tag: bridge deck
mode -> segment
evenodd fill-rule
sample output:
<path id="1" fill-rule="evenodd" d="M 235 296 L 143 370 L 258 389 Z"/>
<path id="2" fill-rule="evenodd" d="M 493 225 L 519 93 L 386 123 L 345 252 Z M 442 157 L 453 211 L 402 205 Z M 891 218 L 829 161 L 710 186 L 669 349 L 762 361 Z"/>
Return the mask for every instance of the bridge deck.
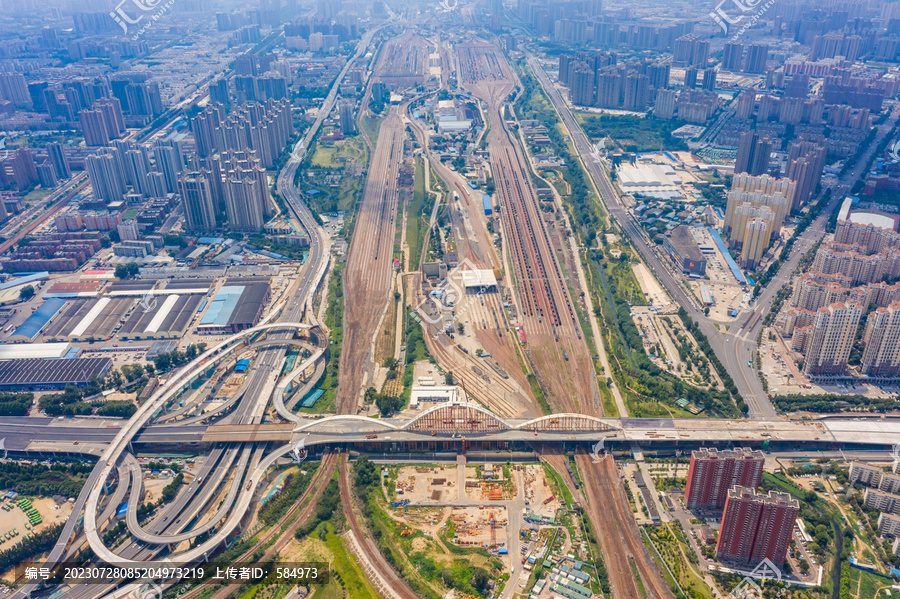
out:
<path id="1" fill-rule="evenodd" d="M 291 423 L 283 424 L 273 423 L 269 424 L 241 425 L 228 424 L 224 425 L 210 425 L 203 435 L 202 441 L 210 443 L 221 442 L 257 442 L 280 441 L 287 442 L 291 440 L 292 432 L 295 425 Z"/>

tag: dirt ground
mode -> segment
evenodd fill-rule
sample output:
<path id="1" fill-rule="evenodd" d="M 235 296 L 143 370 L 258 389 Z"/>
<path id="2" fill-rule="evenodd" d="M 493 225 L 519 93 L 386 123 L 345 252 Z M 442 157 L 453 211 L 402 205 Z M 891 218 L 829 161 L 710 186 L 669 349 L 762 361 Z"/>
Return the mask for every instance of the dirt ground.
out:
<path id="1" fill-rule="evenodd" d="M 456 479 L 456 468 L 432 467 L 419 467 L 409 466 L 401 469 L 397 480 L 397 499 L 408 499 L 412 504 L 419 505 L 431 503 L 445 503 L 458 500 L 458 493 Z"/>
<path id="2" fill-rule="evenodd" d="M 790 338 L 782 338 L 773 326 L 763 330 L 762 342 L 759 347 L 759 355 L 761 359 L 761 370 L 766 378 L 771 394 L 809 394 L 852 393 L 872 397 L 888 397 L 899 389 L 894 385 L 877 386 L 860 382 L 848 381 L 832 384 L 818 384 L 808 379 L 798 367 L 798 362 L 803 357 L 790 349 Z"/>
<path id="3" fill-rule="evenodd" d="M 533 464 L 524 466 L 524 491 L 526 504 L 533 507 L 532 511 L 549 509 L 551 513 L 555 513 L 556 509 L 560 507 L 560 501 L 557 497 L 548 502 L 546 502 L 549 497 L 553 496 L 552 490 L 546 478 L 543 467 L 540 465 Z"/>
<path id="4" fill-rule="evenodd" d="M 508 541 L 506 528 L 508 521 L 507 511 L 505 507 L 487 506 L 471 506 L 467 507 L 452 507 L 449 519 L 454 523 L 457 536 L 456 543 L 461 546 L 482 546 L 491 544 L 491 530 L 490 523 L 492 516 L 495 523 L 496 544 L 505 545 Z"/>
<path id="5" fill-rule="evenodd" d="M 427 380 L 431 379 L 436 386 L 440 386 L 444 385 L 444 379 L 443 375 L 431 362 L 425 361 L 416 361 L 414 364 L 413 381 L 413 385 L 419 385 L 420 378 Z"/>
<path id="6" fill-rule="evenodd" d="M 226 396 L 230 397 L 239 391 L 244 379 L 244 374 L 240 373 L 232 373 L 219 390 L 218 396 Z"/>
<path id="7" fill-rule="evenodd" d="M 172 477 L 166 478 L 158 478 L 151 475 L 144 478 L 144 502 L 157 502 L 161 497 L 162 489 L 172 481 Z"/>
<path id="8" fill-rule="evenodd" d="M 643 292 L 653 306 L 661 310 L 667 310 L 676 308 L 669 295 L 663 289 L 644 263 L 642 262 L 632 266 L 636 278 Z"/>
<path id="9" fill-rule="evenodd" d="M 427 535 L 435 535 L 437 531 L 443 527 L 450 508 L 438 507 L 416 507 L 411 506 L 402 508 L 395 508 L 393 517 L 401 521 L 422 529 Z"/>
<path id="10" fill-rule="evenodd" d="M 51 526 L 66 520 L 72 510 L 72 505 L 68 503 L 57 506 L 56 502 L 49 498 L 29 498 L 33 507 L 37 509 L 42 518 L 42 523 L 30 530 L 25 526 L 30 522 L 24 511 L 13 502 L 7 501 L 2 502 L 11 506 L 11 510 L 0 512 L 0 536 L 4 535 L 14 529 L 18 530 L 18 535 L 0 544 L 0 552 L 12 547 L 33 531 L 40 532 Z"/>
<path id="11" fill-rule="evenodd" d="M 485 476 L 485 470 L 486 466 L 466 468 L 466 487 L 465 491 L 467 499 L 481 501 L 499 501 L 513 499 L 516 495 L 515 485 L 510 481 L 505 480 L 503 466 L 496 463 L 493 467 L 493 475 L 489 480 Z M 477 477 L 480 470 L 482 477 Z"/>

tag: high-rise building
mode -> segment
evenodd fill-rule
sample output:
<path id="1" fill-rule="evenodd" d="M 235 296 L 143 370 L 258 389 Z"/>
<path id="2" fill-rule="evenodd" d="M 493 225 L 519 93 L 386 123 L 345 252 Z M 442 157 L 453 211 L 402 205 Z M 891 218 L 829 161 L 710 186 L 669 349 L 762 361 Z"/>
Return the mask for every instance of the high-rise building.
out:
<path id="1" fill-rule="evenodd" d="M 31 97 L 24 76 L 20 73 L 0 73 L 0 100 L 6 100 L 11 102 L 17 106 L 31 106 Z"/>
<path id="2" fill-rule="evenodd" d="M 49 142 L 46 147 L 48 153 L 48 157 L 55 170 L 57 177 L 63 179 L 67 179 L 71 177 L 71 169 L 62 144 L 58 142 Z"/>
<path id="3" fill-rule="evenodd" d="M 58 182 L 54 168 L 49 161 L 45 161 L 36 167 L 39 182 L 44 189 L 50 189 L 55 188 Z"/>
<path id="4" fill-rule="evenodd" d="M 102 114 L 107 133 L 111 139 L 116 138 L 120 138 L 127 133 L 122 109 L 120 101 L 114 97 L 105 97 L 97 100 L 92 106 L 92 110 L 99 110 Z"/>
<path id="5" fill-rule="evenodd" d="M 755 131 L 749 130 L 741 134 L 734 171 L 735 174 L 748 173 L 754 176 L 764 174 L 768 169 L 771 150 L 771 144 L 768 139 L 763 138 L 761 139 Z"/>
<path id="6" fill-rule="evenodd" d="M 838 302 L 819 309 L 811 326 L 804 363 L 804 373 L 810 378 L 823 378 L 844 375 L 863 310 L 858 304 Z"/>
<path id="7" fill-rule="evenodd" d="M 180 165 L 181 161 L 176 147 L 158 144 L 154 146 L 153 151 L 155 163 L 155 167 L 164 177 L 166 193 L 176 193 L 178 190 L 178 175 L 181 169 Z"/>
<path id="8" fill-rule="evenodd" d="M 735 221 L 735 209 L 742 204 L 748 203 L 754 206 L 768 206 L 775 214 L 773 233 L 778 233 L 791 207 L 796 186 L 793 182 L 786 178 L 774 178 L 768 175 L 753 176 L 746 173 L 733 175 L 732 188 L 727 194 L 727 202 L 725 220 L 725 228 L 726 232 L 736 228 L 741 228 L 745 223 Z"/>
<path id="9" fill-rule="evenodd" d="M 161 172 L 153 171 L 146 174 L 145 195 L 152 198 L 165 198 L 168 192 L 165 177 Z"/>
<path id="10" fill-rule="evenodd" d="M 806 141 L 792 143 L 788 150 L 786 175 L 798 185 L 792 209 L 796 211 L 802 208 L 812 197 L 821 180 L 827 154 L 827 148 L 817 143 Z"/>
<path id="11" fill-rule="evenodd" d="M 19 190 L 24 190 L 39 180 L 37 169 L 32 152 L 25 148 L 19 148 L 14 154 L 11 160 L 13 174 L 13 178 Z"/>
<path id="12" fill-rule="evenodd" d="M 754 89 L 745 89 L 740 94 L 738 98 L 738 105 L 736 115 L 738 119 L 750 119 L 752 116 L 755 108 L 756 96 Z"/>
<path id="13" fill-rule="evenodd" d="M 569 78 L 571 82 L 570 89 L 572 103 L 587 106 L 593 105 L 594 101 L 595 74 L 594 70 L 584 63 L 578 63 L 574 65 L 570 65 L 570 71 Z"/>
<path id="14" fill-rule="evenodd" d="M 649 78 L 645 75 L 635 72 L 630 72 L 625 78 L 623 107 L 627 110 L 641 111 L 644 110 L 649 102 Z"/>
<path id="15" fill-rule="evenodd" d="M 294 130 L 290 103 L 288 99 L 270 100 L 264 104 L 249 102 L 234 109 L 227 119 L 222 105 L 211 105 L 191 120 L 191 127 L 200 157 L 207 157 L 217 152 L 254 150 L 265 169 L 270 167 L 283 150 Z"/>
<path id="16" fill-rule="evenodd" d="M 132 182 L 135 192 L 139 193 L 147 197 L 152 196 L 148 183 L 147 176 L 150 171 L 150 166 L 146 156 L 142 150 L 134 149 L 126 152 L 125 157 L 128 179 Z"/>
<path id="17" fill-rule="evenodd" d="M 720 451 L 713 448 L 704 448 L 692 452 L 685 493 L 685 501 L 688 509 L 720 509 L 725 505 L 728 491 L 736 484 L 754 489 L 759 486 L 762 475 L 765 457 L 761 452 L 744 448 L 740 449 Z"/>
<path id="18" fill-rule="evenodd" d="M 769 47 L 763 44 L 750 44 L 747 49 L 746 73 L 760 74 L 766 72 L 766 64 L 768 59 Z"/>
<path id="19" fill-rule="evenodd" d="M 230 99 L 228 85 L 228 79 L 222 78 L 209 85 L 210 97 L 210 103 L 219 104 L 226 106 L 230 104 Z"/>
<path id="20" fill-rule="evenodd" d="M 79 111 L 79 116 L 81 127 L 85 140 L 85 145 L 90 146 L 105 146 L 109 144 L 110 136 L 104 120 L 103 113 L 99 110 L 86 110 Z"/>
<path id="21" fill-rule="evenodd" d="M 862 373 L 874 378 L 897 378 L 900 374 L 900 302 L 895 302 L 886 307 L 880 307 L 868 316 L 864 336 L 864 349 L 862 359 Z"/>
<path id="22" fill-rule="evenodd" d="M 788 494 L 772 491 L 767 495 L 757 494 L 754 489 L 741 486 L 736 486 L 728 492 L 716 549 L 717 558 L 726 561 L 755 566 L 768 559 L 777 567 L 781 567 L 786 557 L 799 511 L 799 502 Z"/>
<path id="23" fill-rule="evenodd" d="M 688 89 L 692 89 L 696 88 L 699 70 L 695 67 L 689 67 L 685 69 L 684 84 L 684 88 Z"/>
<path id="24" fill-rule="evenodd" d="M 341 132 L 345 135 L 349 135 L 356 132 L 356 128 L 354 118 L 353 105 L 348 102 L 342 102 L 339 106 L 339 117 Z"/>
<path id="25" fill-rule="evenodd" d="M 227 175 L 224 183 L 225 187 L 226 209 L 230 227 L 237 230 L 256 231 L 261 230 L 263 226 L 263 215 L 262 208 L 258 202 L 258 182 L 250 178 L 241 179 L 237 172 L 231 171 Z"/>
<path id="26" fill-rule="evenodd" d="M 699 68 L 706 68 L 709 57 L 709 42 L 705 40 L 701 40 L 697 34 L 689 33 L 675 40 L 673 60 L 675 64 L 695 66 Z"/>
<path id="27" fill-rule="evenodd" d="M 735 42 L 725 42 L 723 57 L 721 65 L 724 70 L 735 72 L 741 71 L 742 65 L 744 48 L 742 44 Z"/>
<path id="28" fill-rule="evenodd" d="M 669 64 L 652 64 L 647 66 L 647 75 L 649 78 L 649 85 L 655 90 L 665 89 L 669 86 L 670 74 L 671 68 Z"/>
<path id="29" fill-rule="evenodd" d="M 85 163 L 95 198 L 100 199 L 107 203 L 122 200 L 126 189 L 123 172 L 120 168 L 116 158 L 111 151 L 99 154 L 91 155 L 86 158 Z"/>
<path id="30" fill-rule="evenodd" d="M 665 89 L 661 89 L 657 91 L 654 109 L 654 115 L 659 118 L 666 119 L 673 119 L 675 112 L 677 93 L 675 90 Z"/>
<path id="31" fill-rule="evenodd" d="M 774 214 L 768 207 L 761 207 L 755 210 L 764 214 L 748 219 L 744 232 L 741 255 L 741 266 L 745 269 L 752 270 L 758 267 L 770 243 Z"/>
<path id="32" fill-rule="evenodd" d="M 202 173 L 190 172 L 179 180 L 180 191 L 184 207 L 187 230 L 206 231 L 216 229 L 216 211 L 213 201 L 208 180 Z"/>
<path id="33" fill-rule="evenodd" d="M 717 73 L 715 68 L 711 67 L 704 70 L 704 72 L 702 84 L 702 88 L 707 91 L 714 91 L 716 86 L 716 79 Z"/>

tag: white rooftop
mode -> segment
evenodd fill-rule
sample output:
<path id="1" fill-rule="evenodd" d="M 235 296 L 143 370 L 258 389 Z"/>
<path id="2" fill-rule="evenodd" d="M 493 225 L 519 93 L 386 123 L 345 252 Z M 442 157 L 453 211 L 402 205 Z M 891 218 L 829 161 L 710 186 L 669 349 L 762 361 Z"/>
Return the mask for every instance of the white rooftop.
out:
<path id="1" fill-rule="evenodd" d="M 619 167 L 617 171 L 619 185 L 624 188 L 639 187 L 668 187 L 675 188 L 682 183 L 676 175 L 674 170 L 669 166 L 657 164 L 638 164 L 634 165 L 628 164 Z"/>
<path id="2" fill-rule="evenodd" d="M 38 343 L 34 344 L 0 344 L 0 360 L 40 358 L 61 358 L 66 355 L 70 347 L 70 343 Z"/>
<path id="3" fill-rule="evenodd" d="M 464 288 L 465 287 L 484 287 L 497 286 L 497 280 L 492 270 L 464 270 L 460 272 Z"/>
<path id="4" fill-rule="evenodd" d="M 892 230 L 894 229 L 894 219 L 888 215 L 870 212 L 852 212 L 849 217 L 849 220 L 854 223 L 862 225 L 870 225 L 885 229 Z"/>

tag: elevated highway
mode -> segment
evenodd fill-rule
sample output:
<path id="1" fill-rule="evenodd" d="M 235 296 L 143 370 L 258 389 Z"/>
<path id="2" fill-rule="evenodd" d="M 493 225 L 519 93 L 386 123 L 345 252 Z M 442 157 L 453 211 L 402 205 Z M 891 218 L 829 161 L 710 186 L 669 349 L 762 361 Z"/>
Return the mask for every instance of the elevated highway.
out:
<path id="1" fill-rule="evenodd" d="M 131 441 L 134 446 L 169 444 L 207 448 L 218 444 L 253 443 L 302 443 L 309 448 L 319 445 L 364 445 L 380 446 L 389 441 L 399 444 L 414 444 L 432 440 L 443 441 L 465 437 L 469 441 L 484 440 L 514 442 L 598 441 L 604 437 L 611 444 L 635 443 L 647 448 L 677 444 L 686 447 L 714 444 L 760 444 L 768 440 L 772 443 L 847 447 L 892 446 L 900 435 L 900 418 L 825 418 L 817 420 L 798 420 L 640 419 L 591 418 L 580 415 L 554 415 L 533 419 L 501 418 L 478 406 L 475 410 L 481 419 L 460 419 L 448 409 L 451 404 L 440 404 L 413 417 L 378 419 L 355 415 L 341 415 L 322 418 L 299 418 L 289 423 L 196 425 L 187 427 L 149 426 Z M 82 426 L 56 426 L 48 419 L 6 417 L 0 420 L 0 438 L 6 437 L 6 448 L 11 451 L 65 451 L 83 454 L 83 445 L 106 446 L 115 438 L 119 428 L 94 429 Z M 28 420 L 43 420 L 33 424 Z"/>

